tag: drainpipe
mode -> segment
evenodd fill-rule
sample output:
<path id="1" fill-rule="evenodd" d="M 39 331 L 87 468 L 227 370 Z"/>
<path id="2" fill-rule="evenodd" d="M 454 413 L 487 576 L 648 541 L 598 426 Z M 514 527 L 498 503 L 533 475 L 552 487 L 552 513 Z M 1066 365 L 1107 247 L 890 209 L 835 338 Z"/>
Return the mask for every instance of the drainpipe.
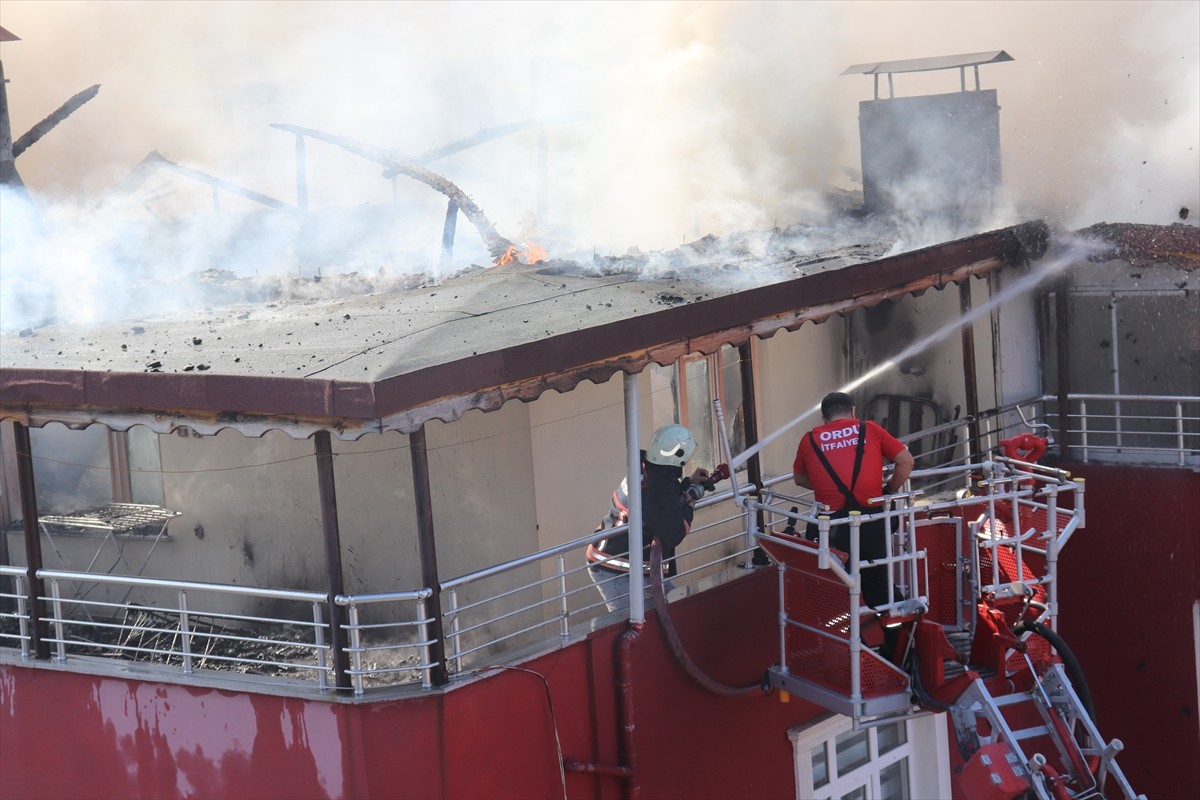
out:
<path id="1" fill-rule="evenodd" d="M 40 534 L 31 446 L 28 427 L 16 421 L 13 426 L 22 514 L 29 596 L 31 601 L 29 607 L 31 646 L 37 659 L 48 660 L 50 656 L 49 643 L 45 640 L 43 619 L 44 607 L 41 599 L 45 594 L 44 582 L 36 574 L 43 567 L 40 543 Z"/>
<path id="2" fill-rule="evenodd" d="M 1059 456 L 1064 461 L 1070 461 L 1069 434 L 1069 393 L 1070 389 L 1069 370 L 1069 315 L 1068 296 L 1069 278 L 1064 276 L 1059 282 L 1055 292 L 1057 381 L 1058 387 L 1058 424 Z"/>
<path id="3" fill-rule="evenodd" d="M 422 585 L 430 590 L 431 594 L 426 603 L 427 614 L 430 619 L 428 630 L 430 639 L 431 681 L 434 686 L 443 686 L 449 683 L 445 643 L 442 622 L 442 608 L 440 598 L 440 583 L 437 561 L 425 429 L 424 425 L 409 434 L 410 449 L 413 473 L 414 495 L 417 517 L 419 550 L 422 574 Z"/>
<path id="4" fill-rule="evenodd" d="M 621 729 L 619 753 L 621 765 L 628 772 L 623 778 L 626 800 L 638 800 L 640 796 L 640 787 L 637 770 L 638 760 L 635 731 L 635 704 L 632 651 L 639 641 L 644 625 L 643 621 L 631 621 L 628 629 L 619 638 L 617 646 L 617 686 L 620 703 L 620 719 Z"/>
<path id="5" fill-rule="evenodd" d="M 645 620 L 643 529 L 641 485 L 641 467 L 637 376 L 625 373 L 624 378 L 624 389 L 627 447 L 627 477 L 629 509 L 629 579 L 630 621 L 628 630 L 619 637 L 617 648 L 617 686 L 621 712 L 620 754 L 621 766 L 629 770 L 629 775 L 624 778 L 625 795 L 628 800 L 636 800 L 641 796 L 637 773 L 637 754 L 634 717 L 635 703 L 632 656 L 632 651 L 638 642 Z"/>
<path id="6" fill-rule="evenodd" d="M 743 421 L 743 432 L 746 449 L 752 449 L 758 442 L 758 428 L 755 389 L 753 370 L 753 351 L 750 340 L 738 346 L 742 397 Z M 761 490 L 763 486 L 760 456 L 756 452 L 747 462 L 747 476 L 750 483 Z M 761 547 L 755 547 L 752 556 L 752 566 L 767 566 L 771 562 Z M 757 520 L 757 530 L 762 531 L 765 526 L 765 519 L 763 510 L 759 508 L 756 512 Z"/>
<path id="7" fill-rule="evenodd" d="M 639 440 L 637 375 L 624 374 L 624 391 L 627 450 L 628 511 L 630 616 L 628 628 L 616 641 L 615 666 L 619 713 L 619 766 L 569 760 L 564 760 L 563 765 L 566 771 L 618 776 L 623 779 L 625 799 L 632 800 L 640 799 L 640 786 L 637 775 L 638 756 L 635 733 L 635 702 L 633 672 L 633 648 L 637 645 L 644 627 L 644 591 L 642 535 L 642 506 L 640 488 L 641 462 Z"/>
<path id="8" fill-rule="evenodd" d="M 961 331 L 962 351 L 967 410 L 970 421 L 968 430 L 970 439 L 968 457 L 969 463 L 975 463 L 979 457 L 980 447 L 978 390 L 973 322 L 962 326 Z M 963 278 L 959 283 L 960 305 L 961 314 L 965 317 L 972 311 L 970 276 Z"/>
<path id="9" fill-rule="evenodd" d="M 345 608 L 336 604 L 336 597 L 345 594 L 344 585 L 334 472 L 330 433 L 324 429 L 314 434 L 314 446 L 316 458 L 320 506 L 327 573 L 328 601 L 335 684 L 339 688 L 349 688 L 351 684 L 349 672 L 349 655 L 346 649 Z"/>

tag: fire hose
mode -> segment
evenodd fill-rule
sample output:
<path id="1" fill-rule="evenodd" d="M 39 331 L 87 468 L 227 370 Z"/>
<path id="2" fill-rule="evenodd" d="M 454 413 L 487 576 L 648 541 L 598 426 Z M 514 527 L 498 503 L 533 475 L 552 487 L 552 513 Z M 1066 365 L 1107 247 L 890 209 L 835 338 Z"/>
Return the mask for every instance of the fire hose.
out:
<path id="1" fill-rule="evenodd" d="M 761 684 L 737 687 L 728 686 L 712 678 L 700 669 L 689 656 L 681 641 L 670 617 L 662 580 L 662 556 L 660 542 L 655 538 L 651 547 L 650 572 L 653 598 L 657 612 L 656 616 L 660 627 L 677 661 L 684 670 L 695 682 L 708 691 L 725 697 L 744 697 L 762 689 Z"/>

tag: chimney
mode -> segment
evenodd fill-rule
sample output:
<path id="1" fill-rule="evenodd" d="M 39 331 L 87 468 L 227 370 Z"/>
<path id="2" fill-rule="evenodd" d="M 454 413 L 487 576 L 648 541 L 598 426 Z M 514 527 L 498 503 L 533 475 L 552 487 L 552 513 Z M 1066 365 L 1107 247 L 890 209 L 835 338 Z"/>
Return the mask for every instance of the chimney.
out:
<path id="1" fill-rule="evenodd" d="M 947 219 L 958 226 L 973 227 L 988 218 L 1001 183 L 999 112 L 996 90 L 980 90 L 979 65 L 1014 60 L 1004 51 L 852 65 L 841 74 L 866 74 L 874 76 L 874 99 L 861 102 L 859 117 L 865 211 Z M 898 98 L 894 94 L 893 74 L 958 69 L 960 73 L 960 92 Z M 880 75 L 887 75 L 887 97 L 880 98 Z M 968 88 L 967 67 L 973 68 L 973 89 Z"/>

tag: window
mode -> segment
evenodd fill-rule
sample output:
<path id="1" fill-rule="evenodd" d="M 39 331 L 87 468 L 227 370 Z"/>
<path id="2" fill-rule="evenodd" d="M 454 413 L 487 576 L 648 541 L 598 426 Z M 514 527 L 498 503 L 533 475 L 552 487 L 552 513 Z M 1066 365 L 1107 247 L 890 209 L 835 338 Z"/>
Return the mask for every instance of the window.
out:
<path id="1" fill-rule="evenodd" d="M 828 717 L 811 725 L 788 732 L 794 747 L 797 797 L 818 800 L 909 800 L 913 798 L 950 796 L 946 723 L 943 715 L 922 717 L 887 723 L 854 731 L 849 718 L 841 716 Z"/>
<path id="2" fill-rule="evenodd" d="M 721 440 L 713 400 L 720 399 L 731 450 L 735 455 L 746 448 L 743 418 L 744 411 L 741 375 L 741 356 L 738 348 L 723 346 L 719 352 L 710 356 L 696 355 L 683 358 L 670 367 L 654 367 L 651 380 L 656 399 L 654 404 L 656 425 L 678 422 L 691 430 L 697 441 L 697 448 L 691 460 L 696 465 L 710 469 L 717 464 L 727 460 Z M 661 389 L 668 389 L 671 406 L 669 411 L 660 400 Z"/>
<path id="3" fill-rule="evenodd" d="M 126 432 L 115 432 L 97 424 L 82 430 L 72 430 L 60 424 L 52 424 L 29 430 L 39 514 L 64 514 L 113 502 L 159 504 L 163 503 L 163 493 L 158 435 L 142 426 L 135 427 Z M 5 462 L 5 486 L 11 489 L 6 510 L 10 519 L 20 518 L 14 458 Z M 11 449 L 11 426 L 5 425 L 5 451 Z"/>

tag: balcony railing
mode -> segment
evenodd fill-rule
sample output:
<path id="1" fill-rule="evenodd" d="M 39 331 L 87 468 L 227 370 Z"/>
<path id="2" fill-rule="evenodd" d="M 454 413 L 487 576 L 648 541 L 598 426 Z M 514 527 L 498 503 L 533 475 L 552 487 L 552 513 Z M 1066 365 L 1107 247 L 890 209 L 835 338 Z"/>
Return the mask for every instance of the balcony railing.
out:
<path id="1" fill-rule="evenodd" d="M 93 670 L 98 663 L 147 665 L 169 681 L 171 675 L 253 676 L 302 690 L 334 691 L 329 602 L 325 593 L 42 569 L 37 574 L 47 589 L 40 598 L 53 659 L 66 664 L 84 658 Z M 585 550 L 595 535 L 589 535 L 442 582 L 440 587 L 446 668 L 452 680 L 562 646 L 622 616 L 609 611 L 586 574 Z M 1200 397 L 1071 396 L 1069 454 L 1085 461 L 1106 459 L 1200 466 Z M 344 630 L 352 689 L 355 695 L 391 687 L 430 687 L 433 663 L 428 602 L 432 587 L 337 597 L 347 616 Z M 982 452 L 997 451 L 1001 439 L 1032 430 L 1057 434 L 1057 397 L 1047 396 L 912 434 L 905 440 L 923 439 L 912 488 L 930 497 L 969 488 L 971 453 L 966 445 L 976 424 Z M 753 549 L 754 516 L 727 491 L 705 498 L 698 506 L 697 523 L 678 554 L 675 598 L 746 574 Z M 30 576 L 24 567 L 0 565 L 0 655 L 6 659 L 32 660 Z M 90 599 L 89 591 L 104 583 L 117 589 L 97 597 L 133 599 L 127 602 Z M 790 473 L 765 480 L 767 490 L 790 481 Z M 800 492 L 793 497 L 802 503 L 812 497 Z M 902 557 L 895 569 L 911 569 Z"/>

